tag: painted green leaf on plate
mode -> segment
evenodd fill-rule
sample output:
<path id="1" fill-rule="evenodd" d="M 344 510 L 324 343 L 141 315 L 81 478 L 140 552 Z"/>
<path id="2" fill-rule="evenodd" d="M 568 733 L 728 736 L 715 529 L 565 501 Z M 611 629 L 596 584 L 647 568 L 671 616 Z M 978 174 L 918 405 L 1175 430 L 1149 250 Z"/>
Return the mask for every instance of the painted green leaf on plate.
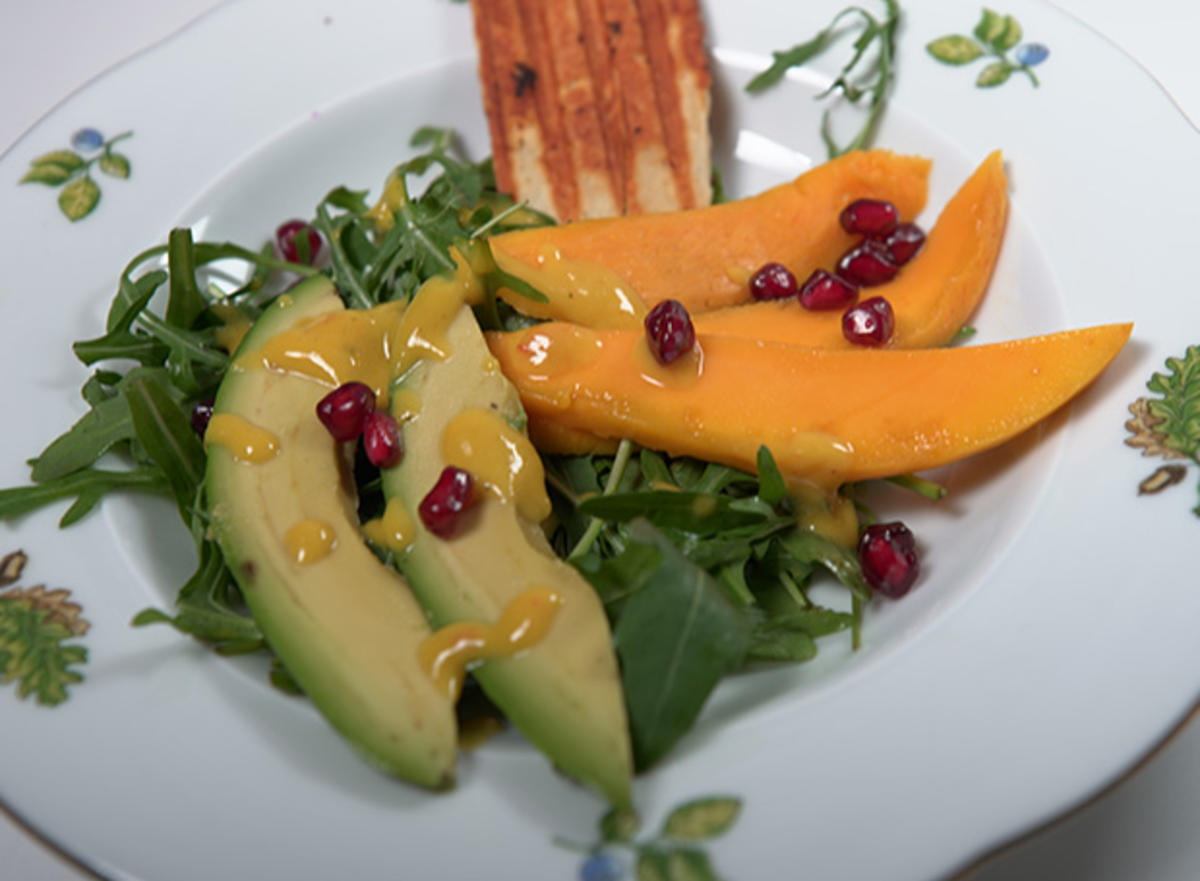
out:
<path id="1" fill-rule="evenodd" d="M 736 822 L 742 806 L 741 800 L 733 797 L 715 796 L 693 800 L 680 805 L 673 810 L 664 823 L 663 835 L 682 840 L 702 840 L 712 838 L 723 834 Z"/>
<path id="2" fill-rule="evenodd" d="M 129 177 L 131 168 L 130 161 L 124 155 L 116 153 L 108 153 L 101 156 L 98 163 L 101 171 L 106 174 L 112 177 L 125 179 Z"/>
<path id="3" fill-rule="evenodd" d="M 100 189 L 91 178 L 85 176 L 74 181 L 64 187 L 58 198 L 58 204 L 63 214 L 72 221 L 77 221 L 88 215 L 95 207 L 100 197 Z"/>
<path id="4" fill-rule="evenodd" d="M 980 87 L 994 87 L 1002 84 L 1007 81 L 1012 71 L 1012 66 L 1005 62 L 996 62 L 985 67 L 980 73 L 975 83 Z"/>
<path id="5" fill-rule="evenodd" d="M 929 43 L 926 48 L 931 55 L 938 60 L 948 64 L 959 65 L 967 64 L 981 56 L 983 52 L 982 48 L 971 38 L 960 35 L 948 35 L 935 40 Z"/>

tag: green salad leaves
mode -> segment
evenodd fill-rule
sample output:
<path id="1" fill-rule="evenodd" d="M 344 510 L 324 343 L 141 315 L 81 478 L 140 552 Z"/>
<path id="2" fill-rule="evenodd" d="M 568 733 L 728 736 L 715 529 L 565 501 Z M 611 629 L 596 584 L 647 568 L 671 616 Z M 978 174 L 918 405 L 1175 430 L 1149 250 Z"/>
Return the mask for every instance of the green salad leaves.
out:
<path id="1" fill-rule="evenodd" d="M 172 499 L 196 546 L 196 569 L 179 590 L 175 610 L 144 609 L 133 624 L 167 623 L 226 654 L 266 649 L 260 629 L 246 612 L 219 548 L 209 537 L 204 498 L 205 453 L 191 417 L 211 399 L 232 357 L 224 331 L 232 318 L 250 323 L 296 278 L 327 272 L 352 309 L 410 298 L 426 279 L 454 268 L 451 246 L 491 267 L 483 276 L 488 295 L 476 315 L 485 329 L 508 328 L 531 323 L 493 296 L 501 285 L 538 300 L 540 293 L 495 268 L 487 251 L 487 234 L 551 222 L 497 192 L 489 161 L 474 164 L 458 157 L 450 131 L 425 128 L 412 141 L 422 151 L 393 170 L 378 204 L 369 204 L 366 192 L 337 187 L 317 204 L 311 224 L 324 239 L 322 268 L 280 259 L 271 247 L 193 241 L 189 229 L 172 230 L 166 244 L 141 252 L 122 270 L 102 335 L 74 344 L 75 355 L 94 370 L 81 389 L 88 411 L 32 461 L 31 485 L 0 491 L 0 519 L 14 518 L 61 499 L 73 499 L 59 524 L 75 523 L 112 490 L 146 492 Z M 608 610 L 621 669 L 638 768 L 651 767 L 690 729 L 719 681 L 753 664 L 804 661 L 815 656 L 819 638 L 846 630 L 856 642 L 863 604 L 870 598 L 854 554 L 800 525 L 803 504 L 791 496 L 768 449 L 760 450 L 757 476 L 687 458 L 672 459 L 624 441 L 614 456 L 550 457 L 545 465 L 555 510 L 547 531 L 556 550 L 589 578 Z M 845 588 L 837 609 L 821 605 L 809 593 L 818 577 Z M 363 472 L 359 490 L 364 518 L 381 502 L 377 477 Z M 210 270 L 232 259 L 247 269 L 240 284 Z M 430 180 L 419 196 L 409 195 L 412 179 Z M 271 679 L 284 685 L 290 680 L 278 665 Z"/>

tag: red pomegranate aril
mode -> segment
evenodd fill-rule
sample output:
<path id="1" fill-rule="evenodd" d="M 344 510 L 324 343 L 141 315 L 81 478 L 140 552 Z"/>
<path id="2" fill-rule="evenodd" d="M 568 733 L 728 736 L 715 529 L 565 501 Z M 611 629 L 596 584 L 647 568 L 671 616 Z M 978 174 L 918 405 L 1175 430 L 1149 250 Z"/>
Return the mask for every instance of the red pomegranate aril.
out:
<path id="1" fill-rule="evenodd" d="M 861 302 L 844 313 L 842 320 L 843 335 L 850 343 L 871 347 L 880 347 L 890 342 L 894 331 L 895 322 L 894 313 L 888 301 L 882 297 L 873 297 Z"/>
<path id="2" fill-rule="evenodd" d="M 312 265 L 316 260 L 321 246 L 321 238 L 318 232 L 301 219 L 291 219 L 278 226 L 275 235 L 276 246 L 282 258 L 290 262 Z M 307 244 L 306 253 L 301 253 L 302 243 Z M 297 238 L 304 232 L 304 239 L 300 242 Z"/>
<path id="3" fill-rule="evenodd" d="M 683 304 L 676 300 L 668 299 L 657 304 L 647 315 L 644 321 L 648 344 L 651 352 L 659 363 L 665 365 L 672 363 L 690 352 L 695 343 L 695 331 L 689 314 Z"/>
<path id="4" fill-rule="evenodd" d="M 442 538 L 450 538 L 457 532 L 462 515 L 475 503 L 474 480 L 469 472 L 449 465 L 441 473 L 435 485 L 419 504 L 418 511 L 422 523 L 429 531 Z"/>
<path id="5" fill-rule="evenodd" d="M 892 280 L 898 272 L 898 267 L 891 261 L 888 251 L 882 243 L 874 239 L 865 239 L 842 257 L 837 266 L 837 274 L 861 287 L 880 285 Z"/>
<path id="6" fill-rule="evenodd" d="M 897 224 L 899 219 L 897 210 L 893 204 L 886 201 L 871 199 L 859 199 L 844 208 L 839 217 L 841 227 L 849 233 L 867 236 L 882 236 L 890 232 Z"/>
<path id="7" fill-rule="evenodd" d="M 864 577 L 873 590 L 893 599 L 903 596 L 910 590 L 919 573 L 919 562 L 913 534 L 900 520 L 886 523 L 875 524 L 865 529 L 858 543 L 858 555 Z"/>
<path id="8" fill-rule="evenodd" d="M 375 466 L 381 468 L 389 468 L 398 464 L 402 458 L 403 450 L 399 427 L 395 419 L 389 413 L 379 410 L 373 410 L 367 415 L 362 429 L 364 449 L 368 459 Z"/>
<path id="9" fill-rule="evenodd" d="M 858 287 L 834 274 L 822 269 L 816 269 L 801 287 L 799 293 L 799 301 L 802 306 L 811 310 L 826 310 L 844 307 L 853 302 L 858 295 Z"/>
<path id="10" fill-rule="evenodd" d="M 924 231 L 914 223 L 905 222 L 899 225 L 880 241 L 888 253 L 892 263 L 899 267 L 904 265 L 912 259 L 921 248 L 926 238 Z"/>
<path id="11" fill-rule="evenodd" d="M 751 277 L 749 284 L 750 293 L 755 300 L 764 300 L 783 299 L 796 295 L 798 290 L 797 279 L 791 271 L 781 264 L 777 263 L 767 263 L 758 269 Z"/>
<path id="12" fill-rule="evenodd" d="M 213 397 L 208 397 L 196 403 L 193 407 L 190 416 L 191 425 L 196 434 L 202 438 L 205 433 L 212 416 L 215 401 Z"/>
<path id="13" fill-rule="evenodd" d="M 375 410 L 375 395 L 371 388 L 360 382 L 348 382 L 335 389 L 320 400 L 316 407 L 317 416 L 334 438 L 340 442 L 354 440 L 361 434 L 368 416 Z"/>

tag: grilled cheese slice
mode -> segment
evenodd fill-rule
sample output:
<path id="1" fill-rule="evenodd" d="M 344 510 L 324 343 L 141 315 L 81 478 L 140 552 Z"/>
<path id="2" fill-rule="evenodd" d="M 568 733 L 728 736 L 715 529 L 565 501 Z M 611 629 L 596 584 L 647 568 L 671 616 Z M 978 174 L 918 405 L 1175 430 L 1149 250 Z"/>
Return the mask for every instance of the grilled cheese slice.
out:
<path id="1" fill-rule="evenodd" d="M 472 0 L 480 73 L 498 187 L 563 221 L 697 207 L 711 202 L 711 144 L 708 129 L 710 78 L 697 0 Z"/>

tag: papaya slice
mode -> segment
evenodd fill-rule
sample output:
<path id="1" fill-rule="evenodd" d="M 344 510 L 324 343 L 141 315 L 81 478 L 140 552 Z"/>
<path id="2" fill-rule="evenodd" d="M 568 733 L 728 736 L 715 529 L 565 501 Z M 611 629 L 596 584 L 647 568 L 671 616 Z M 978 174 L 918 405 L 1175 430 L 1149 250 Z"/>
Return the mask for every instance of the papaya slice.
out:
<path id="1" fill-rule="evenodd" d="M 1049 415 L 1092 381 L 1115 356 L 1130 336 L 1132 324 L 1113 324 L 988 345 L 924 350 L 817 350 L 731 337 L 701 336 L 693 353 L 665 368 L 653 361 L 641 331 L 592 330 L 563 323 L 547 323 L 518 332 L 490 334 L 488 342 L 504 373 L 515 383 L 530 417 L 531 435 L 542 422 L 602 438 L 625 438 L 672 455 L 688 455 L 754 472 L 758 445 L 767 444 L 785 477 L 829 489 L 845 482 L 914 472 L 941 466 L 1000 444 Z M 534 440 L 553 443 L 554 432 L 539 432 Z"/>
<path id="2" fill-rule="evenodd" d="M 1007 180 L 1000 151 L 991 153 L 945 205 L 921 250 L 890 283 L 865 290 L 863 296 L 883 296 L 892 305 L 896 319 L 892 348 L 928 348 L 946 345 L 975 312 L 988 286 L 1000 252 L 1008 210 Z M 735 306 L 700 314 L 693 319 L 697 332 L 772 341 L 799 346 L 836 349 L 853 347 L 841 333 L 841 310 L 813 311 L 802 308 L 794 298 Z"/>
<path id="3" fill-rule="evenodd" d="M 498 267 L 537 287 L 551 299 L 545 304 L 502 291 L 501 295 L 518 310 L 534 316 L 609 327 L 635 326 L 649 307 L 664 299 L 678 299 L 694 314 L 742 302 L 748 298 L 747 280 L 764 262 L 781 262 L 803 279 L 816 268 L 832 265 L 856 240 L 839 226 L 839 212 L 854 199 L 869 197 L 892 201 L 903 219 L 913 219 L 925 206 L 930 160 L 881 150 L 855 151 L 822 164 L 794 180 L 745 199 L 684 211 L 582 221 L 561 226 L 509 232 L 489 239 Z M 611 305 L 605 309 L 594 308 L 597 300 Z"/>

